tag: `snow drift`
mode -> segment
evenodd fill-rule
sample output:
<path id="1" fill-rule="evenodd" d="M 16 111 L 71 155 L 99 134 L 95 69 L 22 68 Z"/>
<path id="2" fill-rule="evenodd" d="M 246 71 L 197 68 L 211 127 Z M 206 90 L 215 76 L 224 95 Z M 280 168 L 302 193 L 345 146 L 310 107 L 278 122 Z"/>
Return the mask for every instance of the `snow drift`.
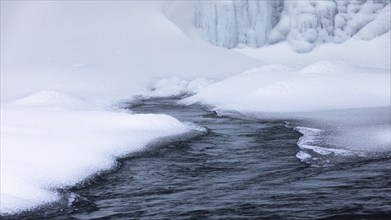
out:
<path id="1" fill-rule="evenodd" d="M 356 68 L 343 63 L 328 62 L 324 61 L 310 65 L 300 70 L 296 70 L 286 67 L 273 65 L 260 67 L 211 85 L 195 95 L 182 101 L 189 104 L 196 102 L 211 104 L 228 110 L 241 111 L 274 112 L 296 112 L 354 108 L 386 106 L 390 105 L 390 76 L 389 71 L 385 69 L 361 68 Z"/>

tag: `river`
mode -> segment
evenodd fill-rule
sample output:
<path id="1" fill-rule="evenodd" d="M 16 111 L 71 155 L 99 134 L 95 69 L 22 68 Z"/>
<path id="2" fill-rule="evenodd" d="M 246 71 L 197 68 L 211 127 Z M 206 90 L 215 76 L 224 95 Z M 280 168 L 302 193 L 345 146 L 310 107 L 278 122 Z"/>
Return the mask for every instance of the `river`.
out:
<path id="1" fill-rule="evenodd" d="M 141 152 L 134 153 L 119 160 L 118 167 L 104 174 L 99 175 L 73 188 L 62 190 L 63 199 L 56 203 L 31 211 L 4 217 L 4 219 L 94 219 L 101 218 L 124 219 L 320 219 L 324 218 L 339 219 L 386 219 L 391 217 L 391 173 L 390 158 L 383 158 L 342 162 L 328 166 L 316 166 L 300 161 L 296 156 L 299 150 L 297 143 L 302 134 L 286 126 L 284 121 L 273 120 L 267 121 L 260 120 L 219 116 L 212 111 L 208 111 L 198 105 L 186 106 L 177 105 L 175 99 L 150 99 L 131 106 L 131 110 L 136 113 L 161 113 L 171 115 L 182 121 L 191 122 L 207 128 L 208 132 L 188 139 L 166 142 L 153 145 Z"/>

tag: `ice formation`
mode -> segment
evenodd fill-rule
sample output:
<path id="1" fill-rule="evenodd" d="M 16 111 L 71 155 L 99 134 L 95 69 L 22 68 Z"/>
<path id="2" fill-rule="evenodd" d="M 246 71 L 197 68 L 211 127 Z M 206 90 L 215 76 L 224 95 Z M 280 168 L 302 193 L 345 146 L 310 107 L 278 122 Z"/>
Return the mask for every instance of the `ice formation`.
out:
<path id="1" fill-rule="evenodd" d="M 271 44 L 286 40 L 296 52 L 307 52 L 312 50 L 316 45 L 326 42 L 331 42 L 340 43 L 358 34 L 359 39 L 370 40 L 390 30 L 389 5 L 389 1 L 378 0 L 344 1 L 336 1 L 332 0 L 322 1 L 307 0 L 305 1 L 286 1 L 282 0 L 272 1 L 264 1 L 232 0 L 230 1 L 197 1 L 195 8 L 195 25 L 201 32 L 204 38 L 215 45 L 228 48 L 233 48 L 240 44 L 244 44 L 253 47 L 259 47 L 265 44 Z"/>
<path id="2" fill-rule="evenodd" d="M 266 37 L 277 22 L 279 14 L 282 9 L 282 1 L 241 1 L 201 1 L 196 4 L 195 10 L 196 26 L 204 31 L 206 37 L 214 44 L 219 46 L 231 48 L 236 46 L 239 43 L 243 43 L 254 47 L 258 47 L 266 43 Z"/>

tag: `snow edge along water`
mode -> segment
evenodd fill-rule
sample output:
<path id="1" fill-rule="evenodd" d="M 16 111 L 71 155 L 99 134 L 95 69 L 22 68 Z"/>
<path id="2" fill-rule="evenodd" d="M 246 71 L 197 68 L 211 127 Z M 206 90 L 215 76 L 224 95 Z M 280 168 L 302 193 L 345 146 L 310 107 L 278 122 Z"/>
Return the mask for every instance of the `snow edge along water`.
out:
<path id="1" fill-rule="evenodd" d="M 117 160 L 132 153 L 143 150 L 150 146 L 163 142 L 189 138 L 206 133 L 205 129 L 191 123 L 183 123 L 168 115 L 156 114 L 131 114 L 123 112 L 103 110 L 98 107 L 89 109 L 90 105 L 80 105 L 79 99 L 57 92 L 52 95 L 46 92 L 24 98 L 19 101 L 2 106 L 2 117 L 1 162 L 1 215 L 14 214 L 22 211 L 31 210 L 59 200 L 58 190 L 65 189 L 82 183 L 93 176 L 113 169 L 117 164 Z M 57 100 L 53 101 L 53 97 L 72 101 L 61 106 L 57 105 Z M 33 101 L 39 105 L 31 105 L 31 98 L 40 100 Z"/>

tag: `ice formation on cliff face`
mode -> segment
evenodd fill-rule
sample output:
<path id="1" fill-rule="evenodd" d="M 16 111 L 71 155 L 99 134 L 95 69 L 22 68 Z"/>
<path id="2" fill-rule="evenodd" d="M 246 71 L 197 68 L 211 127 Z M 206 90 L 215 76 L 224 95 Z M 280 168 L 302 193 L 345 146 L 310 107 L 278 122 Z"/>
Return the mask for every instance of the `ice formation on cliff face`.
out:
<path id="1" fill-rule="evenodd" d="M 286 40 L 288 41 L 293 49 L 298 52 L 307 52 L 312 50 L 316 45 L 326 42 L 330 42 L 341 43 L 357 34 L 359 39 L 369 40 L 390 30 L 390 18 L 389 1 L 385 0 L 359 0 L 341 1 L 335 0 L 317 1 L 313 0 L 299 1 L 283 1 L 285 0 L 267 1 L 232 0 L 230 1 L 198 1 L 195 6 L 195 24 L 197 28 L 201 30 L 203 37 L 215 45 L 228 48 L 236 47 L 239 44 L 245 44 L 251 47 L 259 47 L 263 45 L 275 43 Z"/>
<path id="2" fill-rule="evenodd" d="M 240 0 L 236 1 L 200 1 L 195 4 L 195 26 L 203 31 L 204 37 L 214 44 L 223 47 L 232 48 L 241 43 L 254 47 L 258 47 L 264 45 L 267 41 L 266 37 L 278 21 L 278 17 L 282 10 L 282 0 L 272 1 L 255 1 Z"/>

